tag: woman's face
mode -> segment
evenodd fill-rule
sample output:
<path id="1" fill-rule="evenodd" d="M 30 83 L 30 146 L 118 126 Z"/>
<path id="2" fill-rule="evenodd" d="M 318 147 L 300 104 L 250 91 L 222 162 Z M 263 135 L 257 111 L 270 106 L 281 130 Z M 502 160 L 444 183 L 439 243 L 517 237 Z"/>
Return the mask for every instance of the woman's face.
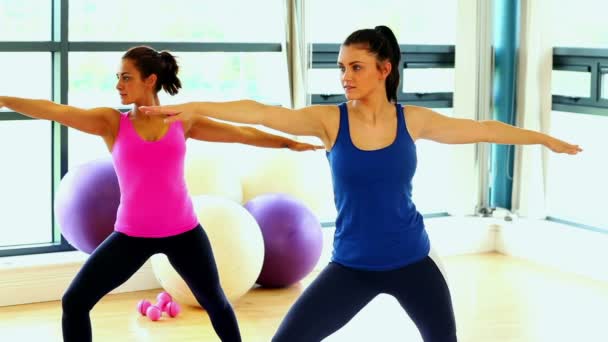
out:
<path id="1" fill-rule="evenodd" d="M 338 65 L 341 71 L 341 81 L 347 100 L 355 100 L 367 97 L 373 92 L 381 90 L 383 95 L 385 92 L 385 80 L 388 75 L 386 71 L 386 63 L 379 63 L 375 55 L 371 54 L 367 49 L 356 45 L 350 45 L 346 46 L 342 46 L 338 58 Z M 388 67 L 390 72 L 390 63 Z"/>
<path id="2" fill-rule="evenodd" d="M 121 100 L 121 104 L 126 105 L 141 102 L 141 100 L 150 95 L 150 91 L 154 95 L 154 83 L 156 79 L 156 75 L 151 75 L 144 80 L 141 75 L 141 74 L 130 59 L 122 59 L 117 75 L 117 80 L 116 89 L 118 90 Z"/>

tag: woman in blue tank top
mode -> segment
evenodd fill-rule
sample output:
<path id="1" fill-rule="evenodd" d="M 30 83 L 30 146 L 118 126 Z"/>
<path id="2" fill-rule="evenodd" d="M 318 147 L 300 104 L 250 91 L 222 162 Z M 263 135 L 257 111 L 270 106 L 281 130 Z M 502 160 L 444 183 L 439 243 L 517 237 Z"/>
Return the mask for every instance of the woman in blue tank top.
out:
<path id="1" fill-rule="evenodd" d="M 427 108 L 396 104 L 399 79 L 400 48 L 390 28 L 380 27 L 355 31 L 342 44 L 338 60 L 342 82 L 348 102 L 337 106 L 311 106 L 296 110 L 265 105 L 247 100 L 221 103 L 197 102 L 161 107 L 141 107 L 147 114 L 173 114 L 167 122 L 192 120 L 197 114 L 240 123 L 259 124 L 294 135 L 316 136 L 323 141 L 331 168 L 337 213 L 332 261 L 306 289 L 289 311 L 272 341 L 320 341 L 340 328 L 378 294 L 385 293 L 394 296 L 417 326 L 425 342 L 451 342 L 457 340 L 455 320 L 448 286 L 436 263 L 429 257 L 430 245 L 423 221 L 411 198 L 411 184 L 416 168 L 416 139 L 426 139 L 448 144 L 487 142 L 506 144 L 542 144 L 555 152 L 573 154 L 582 151 L 579 147 L 538 132 L 518 128 L 496 121 L 478 121 L 446 117 Z"/>

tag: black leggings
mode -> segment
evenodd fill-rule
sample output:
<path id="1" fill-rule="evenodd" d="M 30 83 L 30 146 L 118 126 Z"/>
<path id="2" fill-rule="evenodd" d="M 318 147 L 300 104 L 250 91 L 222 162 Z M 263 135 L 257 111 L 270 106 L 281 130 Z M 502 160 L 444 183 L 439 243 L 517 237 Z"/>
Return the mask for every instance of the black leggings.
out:
<path id="1" fill-rule="evenodd" d="M 166 254 L 171 264 L 189 286 L 197 300 L 206 309 L 217 335 L 224 341 L 241 341 L 238 325 L 235 314 L 220 285 L 219 278 L 211 246 L 206 234 L 200 225 L 190 231 L 174 236 L 163 238 L 140 238 L 128 236 L 122 233 L 114 232 L 100 245 L 88 259 L 67 290 L 62 299 L 63 312 L 62 323 L 64 341 L 69 342 L 75 341 L 84 342 L 92 340 L 91 324 L 89 316 L 89 312 L 102 297 L 129 279 L 153 254 L 162 253 Z"/>
<path id="2" fill-rule="evenodd" d="M 368 303 L 381 292 L 395 297 L 411 318 L 419 330 L 424 342 L 453 342 L 457 341 L 454 315 L 448 286 L 438 267 L 429 256 L 418 262 L 395 270 L 385 271 L 365 271 L 353 269 L 331 262 L 306 289 L 289 311 L 272 340 L 274 342 L 317 342 L 330 335 L 346 324 Z"/>

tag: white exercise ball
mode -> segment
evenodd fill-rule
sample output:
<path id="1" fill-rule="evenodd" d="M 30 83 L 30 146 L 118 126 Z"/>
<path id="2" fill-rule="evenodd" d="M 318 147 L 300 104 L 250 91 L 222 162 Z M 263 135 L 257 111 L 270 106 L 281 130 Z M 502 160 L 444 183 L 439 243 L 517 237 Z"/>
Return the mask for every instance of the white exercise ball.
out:
<path id="1" fill-rule="evenodd" d="M 220 143 L 217 147 L 209 143 L 202 148 L 192 149 L 187 155 L 185 163 L 185 177 L 188 190 L 192 196 L 205 195 L 217 196 L 226 198 L 242 204 L 242 188 L 240 174 L 236 166 L 230 164 L 234 161 L 227 159 L 226 153 L 221 153 L 224 149 Z"/>
<path id="2" fill-rule="evenodd" d="M 220 197 L 203 195 L 194 197 L 193 200 L 197 216 L 206 233 L 209 237 L 219 274 L 221 286 L 229 300 L 233 302 L 242 296 L 253 286 L 261 271 L 264 257 L 264 243 L 261 230 L 253 216 L 240 204 L 228 199 Z M 172 267 L 165 255 L 159 254 L 152 257 L 152 265 L 154 273 L 161 286 L 175 298 L 177 302 L 192 306 L 200 306 L 185 282 Z"/>
<path id="3" fill-rule="evenodd" d="M 260 195 L 270 193 L 282 193 L 290 195 L 300 200 L 319 217 L 333 217 L 335 213 L 335 206 L 333 202 L 333 194 L 331 176 L 328 162 L 323 151 L 314 151 L 297 152 L 289 150 L 274 150 L 261 156 L 252 169 L 248 169 L 248 173 L 242 176 L 243 204 Z"/>

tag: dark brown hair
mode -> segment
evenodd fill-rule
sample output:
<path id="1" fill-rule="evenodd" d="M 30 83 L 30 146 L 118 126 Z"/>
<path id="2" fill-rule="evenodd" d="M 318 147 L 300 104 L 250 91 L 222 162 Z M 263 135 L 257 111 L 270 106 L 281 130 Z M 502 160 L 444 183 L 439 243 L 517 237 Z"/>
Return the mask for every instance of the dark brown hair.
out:
<path id="1" fill-rule="evenodd" d="M 358 30 L 350 34 L 343 43 L 342 46 L 356 45 L 360 45 L 376 56 L 377 61 L 382 62 L 388 60 L 392 66 L 391 71 L 385 81 L 387 100 L 397 102 L 397 89 L 399 85 L 400 76 L 399 71 L 401 54 L 399 45 L 396 38 L 391 29 L 385 26 L 377 26 L 373 29 L 364 29 Z"/>
<path id="2" fill-rule="evenodd" d="M 161 88 L 171 95 L 175 95 L 181 87 L 181 82 L 177 76 L 179 69 L 176 59 L 169 51 L 162 51 L 159 52 L 152 48 L 147 46 L 138 46 L 130 49 L 123 55 L 122 59 L 130 59 L 141 74 L 144 79 L 153 74 L 157 75 L 156 92 L 160 92 Z"/>

